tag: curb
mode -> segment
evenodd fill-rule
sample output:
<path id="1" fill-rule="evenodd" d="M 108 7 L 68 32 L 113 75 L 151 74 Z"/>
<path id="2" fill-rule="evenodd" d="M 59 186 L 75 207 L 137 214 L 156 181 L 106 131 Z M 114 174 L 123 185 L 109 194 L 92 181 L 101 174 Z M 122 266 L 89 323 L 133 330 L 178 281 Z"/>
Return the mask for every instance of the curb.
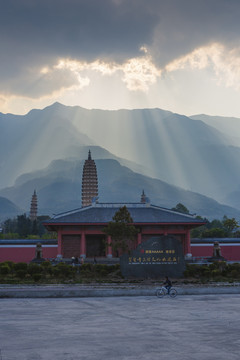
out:
<path id="1" fill-rule="evenodd" d="M 101 289 L 81 288 L 74 289 L 66 288 L 57 289 L 39 288 L 0 288 L 0 298 L 73 298 L 77 297 L 81 298 L 86 297 L 106 297 L 145 296 L 156 296 L 157 287 L 151 288 L 132 289 L 122 288 Z M 195 287 L 189 288 L 180 288 L 176 287 L 178 295 L 196 295 L 235 294 L 240 294 L 240 286 L 234 287 L 203 287 L 199 288 Z"/>

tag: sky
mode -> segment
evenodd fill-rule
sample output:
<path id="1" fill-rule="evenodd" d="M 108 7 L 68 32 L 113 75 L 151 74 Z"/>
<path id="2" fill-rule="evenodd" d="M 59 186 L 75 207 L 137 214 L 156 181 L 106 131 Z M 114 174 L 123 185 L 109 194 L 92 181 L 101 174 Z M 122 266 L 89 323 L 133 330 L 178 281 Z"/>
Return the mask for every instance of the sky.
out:
<path id="1" fill-rule="evenodd" d="M 159 108 L 187 115 L 201 114 L 240 117 L 240 0 L 234 0 L 4 0 L 0 0 L 0 112 L 4 113 L 25 114 L 33 108 L 43 108 L 57 101 L 67 105 L 88 108 L 108 109 Z"/>

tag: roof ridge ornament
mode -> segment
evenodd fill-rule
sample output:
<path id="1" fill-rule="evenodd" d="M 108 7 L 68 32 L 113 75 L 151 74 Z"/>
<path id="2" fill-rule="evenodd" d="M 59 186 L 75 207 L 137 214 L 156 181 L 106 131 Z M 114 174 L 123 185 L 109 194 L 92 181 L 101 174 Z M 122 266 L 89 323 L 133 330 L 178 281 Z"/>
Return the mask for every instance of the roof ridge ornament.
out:
<path id="1" fill-rule="evenodd" d="M 92 160 L 91 156 L 91 152 L 89 148 L 88 156 L 88 160 Z"/>

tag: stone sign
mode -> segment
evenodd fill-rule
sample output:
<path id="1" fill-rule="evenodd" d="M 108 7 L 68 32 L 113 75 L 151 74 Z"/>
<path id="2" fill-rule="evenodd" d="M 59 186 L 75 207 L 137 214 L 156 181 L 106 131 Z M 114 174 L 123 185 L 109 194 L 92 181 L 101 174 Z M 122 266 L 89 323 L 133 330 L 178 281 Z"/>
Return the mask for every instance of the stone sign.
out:
<path id="1" fill-rule="evenodd" d="M 163 278 L 166 276 L 177 278 L 182 276 L 185 269 L 185 263 L 181 241 L 175 237 L 170 235 L 168 236 L 155 236 L 142 243 L 128 255 L 124 254 L 120 259 L 120 264 L 122 275 L 126 278 Z"/>

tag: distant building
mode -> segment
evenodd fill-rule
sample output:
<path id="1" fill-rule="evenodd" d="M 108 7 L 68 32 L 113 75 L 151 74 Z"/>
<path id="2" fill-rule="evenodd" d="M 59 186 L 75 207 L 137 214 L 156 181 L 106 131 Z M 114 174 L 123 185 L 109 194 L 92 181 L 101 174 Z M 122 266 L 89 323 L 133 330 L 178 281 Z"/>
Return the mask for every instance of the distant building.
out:
<path id="1" fill-rule="evenodd" d="M 142 242 L 154 236 L 169 235 L 175 236 L 182 244 L 183 252 L 185 256 L 191 253 L 190 230 L 205 223 L 191 215 L 179 213 L 175 211 L 152 205 L 148 203 L 124 203 L 120 204 L 112 203 L 94 203 L 88 206 L 64 213 L 55 216 L 44 224 L 49 231 L 56 231 L 58 234 L 58 254 L 60 254 L 65 258 L 71 258 L 72 256 L 91 257 L 113 257 L 117 256 L 113 252 L 111 245 L 112 241 L 110 236 L 106 236 L 102 231 L 105 226 L 111 221 L 116 212 L 125 204 L 133 220 L 133 224 L 139 231 L 132 248 L 134 248 Z M 104 246 L 107 242 L 108 246 Z"/>
<path id="2" fill-rule="evenodd" d="M 60 214 L 55 216 L 44 224 L 48 230 L 57 232 L 58 236 L 58 254 L 65 258 L 78 257 L 88 258 L 95 257 L 115 257 L 120 254 L 114 252 L 111 245 L 112 241 L 111 236 L 106 236 L 103 232 L 103 228 L 108 225 L 119 208 L 125 205 L 130 213 L 133 220 L 133 224 L 138 230 L 138 234 L 132 246 L 133 250 L 139 244 L 154 236 L 168 235 L 175 236 L 182 245 L 183 253 L 186 256 L 191 254 L 190 234 L 190 230 L 204 223 L 192 215 L 184 214 L 157 206 L 151 205 L 143 190 L 140 203 L 123 203 L 119 204 L 113 203 L 99 203 L 96 201 L 98 194 L 98 182 L 96 165 L 94 161 L 91 157 L 91 153 L 89 150 L 88 157 L 84 164 L 82 179 L 82 207 L 78 209 Z"/>
<path id="3" fill-rule="evenodd" d="M 88 158 L 89 159 L 85 160 L 85 161 L 83 169 L 82 182 L 82 207 L 85 207 L 91 205 L 93 199 L 98 197 L 98 183 L 97 170 L 95 162 L 91 157 L 91 153 L 89 149 Z"/>
<path id="4" fill-rule="evenodd" d="M 30 211 L 30 216 L 29 216 L 31 221 L 37 220 L 37 210 L 38 212 L 37 199 L 36 190 L 34 190 L 34 194 L 32 196 Z"/>

